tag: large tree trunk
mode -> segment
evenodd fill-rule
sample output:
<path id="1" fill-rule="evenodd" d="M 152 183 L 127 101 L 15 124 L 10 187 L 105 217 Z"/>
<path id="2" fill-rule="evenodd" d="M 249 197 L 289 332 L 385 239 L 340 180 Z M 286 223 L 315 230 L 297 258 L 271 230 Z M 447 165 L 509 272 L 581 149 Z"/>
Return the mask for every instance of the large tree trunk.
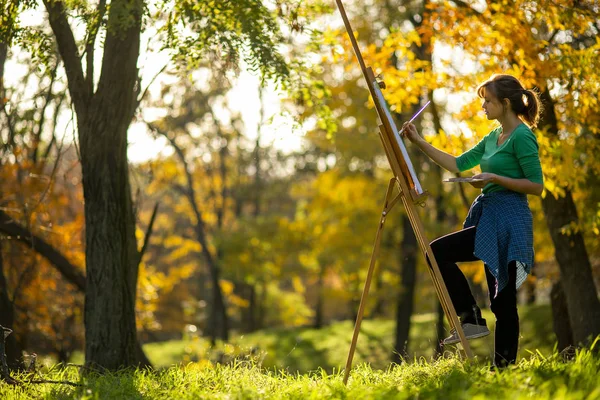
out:
<path id="1" fill-rule="evenodd" d="M 402 363 L 402 358 L 407 355 L 411 317 L 413 313 L 414 297 L 416 278 L 417 251 L 418 251 L 417 243 L 411 223 L 406 213 L 402 218 L 403 236 L 400 253 L 401 257 L 400 264 L 402 265 L 401 280 L 402 287 L 399 294 L 397 306 L 396 319 L 396 327 L 394 351 L 392 355 L 392 361 L 396 363 Z"/>
<path id="2" fill-rule="evenodd" d="M 134 365 L 136 343 L 135 306 L 137 275 L 137 245 L 135 235 L 135 225 L 129 181 L 127 155 L 127 131 L 132 114 L 120 115 L 119 107 L 110 106 L 131 102 L 130 95 L 114 96 L 108 86 L 106 91 L 99 95 L 97 111 L 79 124 L 85 206 L 86 246 L 86 262 L 87 272 L 85 304 L 86 348 L 86 364 L 97 364 L 109 369 L 114 369 Z M 116 64 L 113 70 L 115 75 L 123 75 L 123 69 Z"/>
<path id="3" fill-rule="evenodd" d="M 561 283 L 565 295 L 569 318 L 575 344 L 584 344 L 600 334 L 600 303 L 592 274 L 591 265 L 582 235 L 579 231 L 566 235 L 560 229 L 572 223 L 578 223 L 578 217 L 576 207 L 570 190 L 565 187 L 565 196 L 556 198 L 551 193 L 547 193 L 542 199 L 542 206 L 555 249 L 555 256 L 558 263 L 561 275 Z M 548 127 L 548 133 L 555 136 L 558 141 L 558 129 L 556 116 L 554 112 L 554 105 L 547 88 L 541 95 L 545 108 L 542 120 L 542 127 Z"/>
<path id="4" fill-rule="evenodd" d="M 99 365 L 112 370 L 135 364 L 136 341 L 135 306 L 137 275 L 137 248 L 134 233 L 135 226 L 129 188 L 126 152 L 126 134 L 127 124 L 114 124 L 111 117 L 101 118 L 97 113 L 88 126 L 80 128 L 83 177 L 84 187 L 86 235 L 86 261 L 87 271 L 84 320 L 86 333 L 86 363 Z M 109 140 L 101 140 L 108 136 Z"/>
<path id="5" fill-rule="evenodd" d="M 136 84 L 138 80 L 137 62 L 139 47 L 143 2 L 138 0 L 111 1 L 100 76 L 96 92 L 94 94 L 93 41 L 87 47 L 87 78 L 84 75 L 78 49 L 68 22 L 63 2 L 44 1 L 64 64 L 69 84 L 69 91 L 76 110 L 80 145 L 85 205 L 86 257 L 86 289 L 84 317 L 86 336 L 86 364 L 112 370 L 135 365 L 137 343 L 134 307 L 136 295 L 138 256 L 135 234 L 135 223 L 130 190 L 127 157 L 127 131 L 137 104 Z"/>

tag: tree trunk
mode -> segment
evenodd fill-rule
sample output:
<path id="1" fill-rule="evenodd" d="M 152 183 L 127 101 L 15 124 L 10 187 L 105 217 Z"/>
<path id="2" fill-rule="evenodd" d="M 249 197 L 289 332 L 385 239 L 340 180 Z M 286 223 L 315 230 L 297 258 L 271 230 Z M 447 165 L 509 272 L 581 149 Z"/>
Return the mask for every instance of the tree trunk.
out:
<path id="1" fill-rule="evenodd" d="M 86 288 L 84 318 L 86 337 L 86 364 L 113 370 L 136 365 L 137 340 L 136 335 L 135 306 L 138 264 L 137 244 L 135 234 L 135 222 L 131 196 L 127 155 L 127 131 L 133 116 L 137 100 L 136 84 L 138 80 L 136 64 L 139 52 L 142 4 L 139 0 L 111 2 L 100 80 L 96 93 L 77 111 L 85 205 L 86 261 Z M 122 15 L 129 15 L 126 27 Z"/>
<path id="2" fill-rule="evenodd" d="M 220 286 L 220 278 L 221 272 L 220 267 L 223 257 L 221 245 L 217 243 L 214 259 L 207 259 L 213 280 L 213 298 L 212 319 L 217 336 L 222 340 L 227 342 L 229 337 L 229 321 L 224 296 Z M 221 185 L 221 207 L 217 207 L 216 213 L 217 215 L 217 228 L 221 233 L 223 228 L 223 216 L 228 195 L 226 175 L 227 171 L 226 165 L 227 149 L 227 145 L 221 145 L 219 152 L 219 169 Z M 223 134 L 222 130 L 218 128 L 218 134 L 221 140 L 227 140 Z M 215 338 L 213 335 L 213 343 Z"/>
<path id="3" fill-rule="evenodd" d="M 192 170 L 186 160 L 184 151 L 177 143 L 174 136 L 150 124 L 149 126 L 165 137 L 171 144 L 178 156 L 184 168 L 187 183 L 186 187 L 182 188 L 196 218 L 194 229 L 196 239 L 201 247 L 201 253 L 206 263 L 209 275 L 211 286 L 211 300 L 207 302 L 210 308 L 208 322 L 206 329 L 211 339 L 211 343 L 215 345 L 217 337 L 228 342 L 229 326 L 227 312 L 223 294 L 220 285 L 220 265 L 219 267 L 220 253 L 219 248 L 217 248 L 214 256 L 210 251 L 202 212 L 200 209 L 199 204 L 194 186 L 194 180 L 192 174 Z M 201 272 L 199 279 L 199 288 L 206 284 Z M 221 172 L 224 180 L 224 164 L 222 164 Z M 225 188 L 223 188 L 223 200 L 225 197 Z M 222 221 L 219 216 L 219 226 Z"/>
<path id="4" fill-rule="evenodd" d="M 561 275 L 561 283 L 564 291 L 573 338 L 575 344 L 586 344 L 600 334 L 600 304 L 592 273 L 591 265 L 581 232 L 574 232 L 568 235 L 561 232 L 561 228 L 568 226 L 572 223 L 578 224 L 578 217 L 576 207 L 570 190 L 565 187 L 565 196 L 556 198 L 548 191 L 542 199 L 542 206 L 550 233 L 555 249 L 555 256 L 558 263 Z M 545 108 L 542 120 L 543 127 L 548 127 L 548 134 L 553 135 L 558 141 L 558 129 L 556 116 L 554 112 L 554 105 L 547 89 L 540 95 Z"/>
<path id="5" fill-rule="evenodd" d="M 555 256 L 559 265 L 562 286 L 565 295 L 569 319 L 573 333 L 573 339 L 576 344 L 588 343 L 588 339 L 593 339 L 600 334 L 600 302 L 597 296 L 597 292 L 593 278 L 591 266 L 581 232 L 568 235 L 561 233 L 561 228 L 572 222 L 578 222 L 577 211 L 570 191 L 567 190 L 565 197 L 556 199 L 548 192 L 542 202 L 543 209 L 555 249 Z"/>
<path id="6" fill-rule="evenodd" d="M 385 309 L 386 299 L 384 295 L 380 295 L 382 292 L 381 288 L 382 286 L 382 279 L 383 271 L 381 265 L 379 272 L 374 273 L 372 283 L 372 291 L 375 295 L 374 297 L 375 303 L 370 313 L 370 318 L 385 317 Z"/>
<path id="7" fill-rule="evenodd" d="M 402 265 L 401 280 L 402 287 L 399 294 L 397 306 L 395 344 L 391 362 L 402 363 L 402 358 L 406 356 L 408 347 L 411 317 L 413 313 L 414 295 L 416 279 L 417 243 L 409 217 L 403 214 L 402 222 L 403 232 L 403 236 L 400 253 L 401 257 L 400 264 Z"/>
<path id="8" fill-rule="evenodd" d="M 315 308 L 315 317 L 314 328 L 318 329 L 322 328 L 323 324 L 324 292 L 323 294 L 324 287 L 324 282 L 325 268 L 321 263 L 320 267 L 318 279 L 317 284 L 317 302 Z"/>
<path id="9" fill-rule="evenodd" d="M 531 305 L 535 304 L 536 300 L 536 285 L 535 280 L 528 280 L 523 283 L 525 294 L 525 304 L 530 305 Z M 535 270 L 536 272 L 535 265 L 532 268 L 531 276 L 535 278 Z"/>
<path id="10" fill-rule="evenodd" d="M 13 330 L 14 316 L 14 310 L 13 303 L 9 300 L 7 284 L 4 274 L 2 252 L 0 248 L 0 326 Z M 16 338 L 16 335 L 12 334 L 6 338 L 5 345 L 5 349 L 6 361 L 8 369 L 13 370 L 19 369 L 23 366 L 22 361 L 22 350 Z M 3 337 L 0 339 L 4 341 Z"/>
<path id="11" fill-rule="evenodd" d="M 3 267 L 2 248 L 2 240 L 0 240 L 0 336 L 2 343 L 2 347 L 0 350 L 0 356 L 2 359 L 0 363 L 0 369 L 3 369 L 0 375 L 5 381 L 9 375 L 9 369 L 13 369 L 20 366 L 22 352 L 13 334 L 4 339 L 2 326 L 12 330 L 14 321 L 14 310 L 13 305 L 8 295 L 8 289 Z M 7 57 L 8 48 L 7 44 L 0 40 L 0 111 L 4 108 L 4 98 L 5 92 L 3 84 L 5 62 Z M 12 24 L 12 21 L 5 20 L 6 23 Z M 4 371 L 4 363 L 6 363 L 6 371 Z"/>
<path id="12" fill-rule="evenodd" d="M 265 327 L 266 313 L 267 287 L 266 283 L 261 282 L 257 284 L 258 292 L 256 296 L 257 299 L 256 304 L 256 329 L 261 329 Z"/>
<path id="13" fill-rule="evenodd" d="M 202 246 L 202 251 L 205 261 L 207 262 L 210 273 L 212 296 L 212 309 L 209 315 L 209 323 L 213 332 L 211 339 L 213 346 L 216 342 L 217 337 L 218 338 L 226 342 L 228 341 L 229 328 L 228 317 L 226 311 L 226 307 L 223 294 L 220 285 L 220 268 L 208 250 L 206 240 L 204 233 L 200 234 L 199 231 L 199 225 L 197 225 L 196 229 L 199 240 Z"/>
<path id="14" fill-rule="evenodd" d="M 9 384 L 16 384 L 17 382 L 11 377 L 5 354 L 5 340 L 11 334 L 12 330 L 1 325 L 0 326 L 0 382 L 5 382 Z"/>
<path id="15" fill-rule="evenodd" d="M 434 353 L 434 357 L 437 358 L 441 357 L 443 355 L 444 347 L 442 343 L 445 338 L 444 319 L 445 313 L 440 301 L 438 299 L 437 303 L 436 320 L 436 340 Z"/>
<path id="16" fill-rule="evenodd" d="M 255 309 L 256 305 L 255 294 L 255 290 L 254 285 L 243 282 L 235 282 L 235 288 L 236 294 L 242 298 L 248 300 L 248 307 L 240 309 L 240 326 L 239 328 L 241 332 L 248 333 L 255 331 Z"/>
<path id="17" fill-rule="evenodd" d="M 249 291 L 249 296 L 248 318 L 247 316 L 248 321 L 247 326 L 248 332 L 253 332 L 257 329 L 256 326 L 256 310 L 257 306 L 256 301 L 256 290 L 254 284 L 248 285 Z"/>
<path id="18" fill-rule="evenodd" d="M 86 247 L 86 260 L 87 272 L 84 316 L 86 335 L 86 363 L 99 365 L 111 370 L 134 365 L 136 346 L 135 304 L 137 276 L 137 246 L 135 238 L 135 225 L 130 192 L 126 151 L 126 134 L 128 123 L 115 124 L 113 117 L 103 117 L 98 113 L 84 126 L 80 127 L 83 180 L 85 205 Z"/>
<path id="19" fill-rule="evenodd" d="M 550 297 L 552 310 L 553 324 L 553 328 L 557 338 L 558 344 L 558 351 L 560 352 L 574 345 L 572 329 L 571 330 L 570 321 L 565 294 L 560 281 L 553 284 Z"/>

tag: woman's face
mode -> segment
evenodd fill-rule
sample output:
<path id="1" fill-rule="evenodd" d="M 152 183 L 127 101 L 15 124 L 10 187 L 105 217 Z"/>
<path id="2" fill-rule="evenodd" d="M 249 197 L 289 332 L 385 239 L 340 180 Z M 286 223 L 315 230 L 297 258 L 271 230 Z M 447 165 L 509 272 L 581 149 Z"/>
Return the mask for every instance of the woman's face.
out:
<path id="1" fill-rule="evenodd" d="M 483 91 L 483 100 L 482 107 L 489 121 L 490 120 L 497 119 L 501 117 L 504 113 L 504 108 L 501 102 L 497 98 L 491 91 L 484 88 Z"/>

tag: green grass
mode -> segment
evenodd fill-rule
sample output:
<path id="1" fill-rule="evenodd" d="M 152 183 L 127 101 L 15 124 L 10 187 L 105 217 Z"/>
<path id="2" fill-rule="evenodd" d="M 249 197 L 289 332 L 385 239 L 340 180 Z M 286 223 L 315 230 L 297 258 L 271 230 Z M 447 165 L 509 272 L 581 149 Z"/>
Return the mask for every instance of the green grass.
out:
<path id="1" fill-rule="evenodd" d="M 434 360 L 435 324 L 433 314 L 420 314 L 413 317 L 409 347 L 411 358 L 401 365 L 390 365 L 395 323 L 389 320 L 364 320 L 348 385 L 343 384 L 341 371 L 347 356 L 353 329 L 353 321 L 336 322 L 320 330 L 305 328 L 266 330 L 243 336 L 234 336 L 231 343 L 211 348 L 206 340 L 199 339 L 148 344 L 143 347 L 157 369 L 153 371 L 131 370 L 98 376 L 75 367 L 42 367 L 35 379 L 73 382 L 81 385 L 76 387 L 55 383 L 24 383 L 16 387 L 0 383 L 0 399 L 317 399 L 573 399 L 600 400 L 600 367 L 599 340 L 595 352 L 580 350 L 572 361 L 565 362 L 560 355 L 553 352 L 555 338 L 551 329 L 551 315 L 549 306 L 531 306 L 520 309 L 521 325 L 520 356 L 516 365 L 500 373 L 491 373 L 489 367 L 489 356 L 493 351 L 493 336 L 470 342 L 477 357 L 463 362 L 452 347 L 441 359 Z M 21 382 L 27 382 L 32 377 L 23 374 L 14 376 Z M 489 326 L 493 330 L 493 316 L 484 310 Z M 84 360 L 80 356 L 72 361 L 80 363 Z"/>
<path id="2" fill-rule="evenodd" d="M 242 336 L 232 335 L 231 343 L 211 348 L 206 340 L 200 339 L 147 344 L 144 348 L 148 356 L 156 367 L 163 367 L 202 360 L 228 360 L 248 354 L 263 367 L 303 373 L 320 369 L 330 373 L 345 366 L 354 326 L 354 321 L 342 321 L 333 323 L 319 330 L 307 328 L 279 329 L 269 329 Z M 354 358 L 354 364 L 367 363 L 374 369 L 384 369 L 389 366 L 394 342 L 395 322 L 391 320 L 367 320 L 363 321 Z M 519 358 L 528 358 L 533 354 L 552 355 L 555 339 L 552 329 L 551 309 L 548 305 L 520 307 L 521 333 Z M 422 358 L 429 359 L 433 357 L 436 339 L 435 334 L 435 314 L 420 314 L 413 317 L 409 345 L 409 363 Z M 487 337 L 470 342 L 478 361 L 484 363 L 488 361 L 493 353 L 493 333 Z M 484 310 L 484 315 L 491 331 L 494 327 L 494 318 L 489 310 Z M 449 347 L 447 352 L 456 352 L 456 347 Z"/>
<path id="3" fill-rule="evenodd" d="M 559 355 L 548 357 L 536 356 L 521 360 L 517 365 L 501 372 L 490 372 L 489 368 L 477 361 L 463 362 L 454 356 L 430 362 L 422 361 L 394 366 L 383 370 L 377 370 L 364 363 L 353 369 L 347 386 L 343 384 L 342 374 L 319 371 L 303 374 L 294 374 L 283 371 L 261 369 L 253 363 L 241 362 L 230 365 L 214 365 L 208 362 L 192 363 L 151 372 L 140 370 L 101 375 L 80 375 L 78 368 L 56 369 L 43 372 L 46 379 L 67 380 L 79 383 L 79 387 L 55 384 L 27 384 L 12 386 L 0 383 L 0 399 L 22 399 L 488 399 L 600 399 L 600 381 L 597 374 L 600 369 L 600 354 L 581 349 L 572 361 L 564 362 Z M 28 377 L 18 374 L 17 379 L 25 381 Z"/>

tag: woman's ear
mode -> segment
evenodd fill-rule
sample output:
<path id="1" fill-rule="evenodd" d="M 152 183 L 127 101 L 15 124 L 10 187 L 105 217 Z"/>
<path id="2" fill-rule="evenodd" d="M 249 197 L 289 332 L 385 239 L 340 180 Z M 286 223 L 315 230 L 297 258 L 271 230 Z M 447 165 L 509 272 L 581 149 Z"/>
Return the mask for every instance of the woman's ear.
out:
<path id="1" fill-rule="evenodd" d="M 503 110 L 506 112 L 508 110 L 509 112 L 512 108 L 511 107 L 511 103 L 509 99 L 508 98 L 504 98 L 502 101 Z"/>

